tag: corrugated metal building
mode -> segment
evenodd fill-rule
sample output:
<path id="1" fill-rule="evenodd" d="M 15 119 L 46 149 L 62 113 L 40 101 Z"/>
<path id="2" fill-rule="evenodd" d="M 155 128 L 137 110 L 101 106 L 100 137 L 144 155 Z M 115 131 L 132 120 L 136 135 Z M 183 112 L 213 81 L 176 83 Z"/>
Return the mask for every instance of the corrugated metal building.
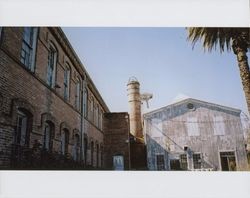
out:
<path id="1" fill-rule="evenodd" d="M 228 171 L 239 170 L 247 170 L 248 166 L 242 126 L 240 116 L 241 111 L 236 109 L 202 101 L 190 98 L 186 98 L 181 101 L 174 103 L 162 108 L 155 110 L 144 115 L 144 134 L 146 138 L 148 170 L 224 170 Z"/>

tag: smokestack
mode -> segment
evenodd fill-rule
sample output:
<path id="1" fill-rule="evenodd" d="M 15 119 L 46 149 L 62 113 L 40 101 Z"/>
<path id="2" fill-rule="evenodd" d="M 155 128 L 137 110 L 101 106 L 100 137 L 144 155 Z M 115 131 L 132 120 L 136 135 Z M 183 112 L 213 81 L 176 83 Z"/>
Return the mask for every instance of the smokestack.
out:
<path id="1" fill-rule="evenodd" d="M 128 101 L 129 105 L 130 127 L 130 133 L 136 137 L 139 138 L 143 138 L 142 126 L 141 119 L 141 108 L 140 89 L 140 84 L 136 78 L 135 77 L 131 77 L 127 85 Z"/>

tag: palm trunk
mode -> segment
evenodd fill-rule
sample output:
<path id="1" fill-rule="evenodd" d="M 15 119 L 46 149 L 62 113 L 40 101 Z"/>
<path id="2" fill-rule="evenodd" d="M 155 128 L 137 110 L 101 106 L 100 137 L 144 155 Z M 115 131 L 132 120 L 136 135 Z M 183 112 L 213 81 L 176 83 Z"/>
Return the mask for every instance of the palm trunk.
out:
<path id="1" fill-rule="evenodd" d="M 250 74 L 248 62 L 248 58 L 246 54 L 246 50 L 243 49 L 239 47 L 236 47 L 236 49 L 234 51 L 237 57 L 238 64 L 240 72 L 240 76 L 242 81 L 243 88 L 245 95 L 246 100 L 249 114 L 250 114 Z"/>

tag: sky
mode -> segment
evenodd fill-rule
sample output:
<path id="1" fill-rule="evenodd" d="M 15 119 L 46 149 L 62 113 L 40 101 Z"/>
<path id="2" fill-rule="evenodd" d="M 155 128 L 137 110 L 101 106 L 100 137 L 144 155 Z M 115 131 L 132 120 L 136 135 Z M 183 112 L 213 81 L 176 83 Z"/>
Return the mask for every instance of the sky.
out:
<path id="1" fill-rule="evenodd" d="M 63 30 L 80 59 L 111 112 L 128 112 L 127 91 L 126 86 L 130 77 L 135 76 L 140 83 L 141 93 L 152 93 L 153 97 L 149 102 L 149 110 L 143 105 L 143 111 L 146 112 L 163 107 L 173 102 L 174 98 L 181 95 L 186 95 L 190 97 L 210 102 L 240 109 L 246 113 L 248 113 L 236 58 L 233 52 L 228 52 L 220 53 L 219 48 L 211 52 L 205 52 L 198 42 L 193 49 L 190 42 L 187 41 L 187 32 L 185 28 L 159 28 L 155 27 L 151 28 L 119 27 L 108 28 L 94 27 L 85 28 L 76 27 L 72 28 L 64 26 Z"/>

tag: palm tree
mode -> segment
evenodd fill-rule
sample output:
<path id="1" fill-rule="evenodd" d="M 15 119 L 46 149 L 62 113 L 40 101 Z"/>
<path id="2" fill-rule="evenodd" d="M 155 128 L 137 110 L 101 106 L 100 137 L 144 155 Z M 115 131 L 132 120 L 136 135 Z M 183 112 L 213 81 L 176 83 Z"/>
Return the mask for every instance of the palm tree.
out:
<path id="1" fill-rule="evenodd" d="M 200 40 L 202 41 L 203 47 L 206 50 L 210 51 L 218 46 L 219 46 L 220 52 L 224 52 L 225 46 L 229 52 L 232 49 L 237 58 L 241 78 L 248 108 L 248 112 L 250 113 L 250 74 L 247 55 L 247 52 L 250 47 L 250 28 L 209 28 L 195 27 L 187 28 L 188 32 L 188 40 L 192 42 L 194 48 L 195 43 Z"/>

